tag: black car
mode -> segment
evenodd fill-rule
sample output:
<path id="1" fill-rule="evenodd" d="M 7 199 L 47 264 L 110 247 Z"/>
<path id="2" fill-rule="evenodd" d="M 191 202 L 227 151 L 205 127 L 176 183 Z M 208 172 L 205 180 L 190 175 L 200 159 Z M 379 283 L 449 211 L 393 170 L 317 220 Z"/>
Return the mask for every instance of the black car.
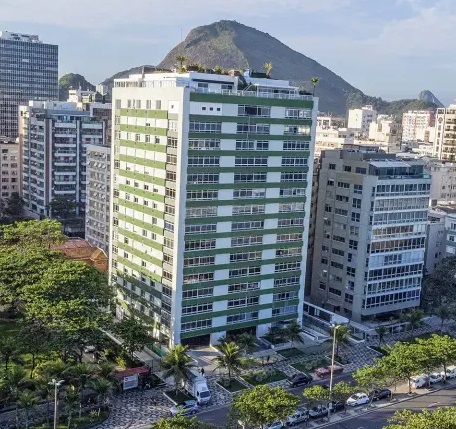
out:
<path id="1" fill-rule="evenodd" d="M 375 390 L 371 392 L 370 392 L 369 396 L 373 401 L 377 401 L 383 399 L 387 399 L 391 398 L 392 393 L 391 390 L 387 389 L 382 389 L 380 390 Z"/>
<path id="2" fill-rule="evenodd" d="M 309 409 L 309 414 L 310 418 L 319 418 L 324 417 L 328 415 L 328 411 L 327 407 L 323 405 L 313 407 L 310 411 Z"/>
<path id="3" fill-rule="evenodd" d="M 302 373 L 303 374 L 296 374 L 292 376 L 289 380 L 290 383 L 292 387 L 295 387 L 301 385 L 306 385 L 312 382 L 312 377 L 306 374 Z"/>
<path id="4" fill-rule="evenodd" d="M 332 404 L 331 412 L 337 412 L 345 410 L 345 405 L 343 402 L 339 401 L 333 401 Z"/>

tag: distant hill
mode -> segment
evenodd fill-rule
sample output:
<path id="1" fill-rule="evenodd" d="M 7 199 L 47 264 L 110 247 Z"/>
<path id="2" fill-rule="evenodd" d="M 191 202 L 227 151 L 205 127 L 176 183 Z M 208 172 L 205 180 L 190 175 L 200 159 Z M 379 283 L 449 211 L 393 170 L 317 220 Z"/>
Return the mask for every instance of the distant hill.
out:
<path id="1" fill-rule="evenodd" d="M 368 96 L 347 82 L 341 77 L 309 57 L 293 50 L 269 34 L 257 30 L 234 21 L 221 21 L 193 29 L 182 43 L 173 48 L 157 66 L 145 65 L 122 71 L 101 82 L 108 86 L 108 93 L 110 97 L 114 79 L 126 77 L 130 74 L 141 73 L 144 67 L 145 72 L 172 68 L 178 65 L 176 59 L 177 55 L 183 55 L 187 58 L 186 64 L 198 63 L 207 68 L 214 68 L 219 65 L 225 69 L 242 69 L 249 68 L 261 72 L 264 64 L 268 62 L 273 62 L 271 78 L 291 80 L 293 84 L 311 92 L 312 88 L 310 81 L 311 77 L 319 77 L 315 95 L 319 97 L 319 110 L 345 116 L 348 109 L 370 104 L 380 113 L 399 116 L 405 111 L 412 110 L 433 109 L 437 108 L 436 98 L 422 97 L 422 99 L 407 99 L 389 102 L 377 97 Z"/>
<path id="2" fill-rule="evenodd" d="M 80 87 L 84 90 L 95 90 L 95 86 L 89 82 L 80 74 L 69 73 L 62 76 L 59 80 L 59 101 L 67 101 L 68 97 L 68 93 L 70 88 L 76 89 Z"/>
<path id="3" fill-rule="evenodd" d="M 443 104 L 431 91 L 427 90 L 424 90 L 420 92 L 418 96 L 418 100 L 421 100 L 425 101 L 430 102 L 441 108 L 445 107 Z"/>

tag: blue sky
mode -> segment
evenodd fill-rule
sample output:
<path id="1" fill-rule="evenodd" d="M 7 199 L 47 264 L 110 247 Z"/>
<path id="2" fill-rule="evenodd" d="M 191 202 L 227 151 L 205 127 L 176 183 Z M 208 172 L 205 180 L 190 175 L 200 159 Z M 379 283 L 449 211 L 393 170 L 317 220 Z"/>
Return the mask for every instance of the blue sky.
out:
<path id="1" fill-rule="evenodd" d="M 429 89 L 446 104 L 456 98 L 456 0 L 207 0 L 79 0 L 72 2 L 57 0 L 0 0 L 0 29 L 21 32 L 39 34 L 43 41 L 60 45 L 60 73 L 79 72 L 95 84 L 118 71 L 138 65 L 158 63 L 173 46 L 194 27 L 223 19 L 232 19 L 269 33 L 294 49 L 320 62 L 369 95 L 381 96 L 386 99 L 413 98 L 423 89 Z"/>

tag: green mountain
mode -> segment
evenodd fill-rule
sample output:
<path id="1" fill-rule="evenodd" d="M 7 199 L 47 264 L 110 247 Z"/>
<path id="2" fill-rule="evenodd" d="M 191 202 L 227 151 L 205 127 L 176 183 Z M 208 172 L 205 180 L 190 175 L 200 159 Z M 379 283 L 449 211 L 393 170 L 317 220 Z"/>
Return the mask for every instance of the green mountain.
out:
<path id="1" fill-rule="evenodd" d="M 417 100 L 401 100 L 389 103 L 380 98 L 367 96 L 361 91 L 327 68 L 310 58 L 290 48 L 270 35 L 234 21 L 220 21 L 209 25 L 198 27 L 190 31 L 185 40 L 170 51 L 157 67 L 169 68 L 177 66 L 176 56 L 181 55 L 187 56 L 187 64 L 198 63 L 208 68 L 220 66 L 226 69 L 234 68 L 243 69 L 248 68 L 260 71 L 265 63 L 272 62 L 273 68 L 270 77 L 280 79 L 289 79 L 295 84 L 310 91 L 312 87 L 309 80 L 314 76 L 320 78 L 315 94 L 320 98 L 319 111 L 345 115 L 348 109 L 359 107 L 366 104 L 372 104 L 380 113 L 399 114 L 410 108 L 435 108 L 434 103 L 421 102 L 417 104 Z"/>
<path id="2" fill-rule="evenodd" d="M 75 89 L 80 87 L 84 90 L 90 90 L 95 91 L 95 86 L 89 82 L 80 74 L 69 73 L 62 76 L 59 80 L 59 101 L 67 101 L 69 89 Z"/>

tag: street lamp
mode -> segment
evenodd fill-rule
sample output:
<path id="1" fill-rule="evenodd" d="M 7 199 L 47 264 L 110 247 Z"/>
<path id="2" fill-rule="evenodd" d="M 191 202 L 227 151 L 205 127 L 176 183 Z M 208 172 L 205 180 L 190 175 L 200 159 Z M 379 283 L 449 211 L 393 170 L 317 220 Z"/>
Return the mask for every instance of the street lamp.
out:
<path id="1" fill-rule="evenodd" d="M 57 381 L 56 379 L 52 379 L 48 384 L 54 386 L 54 429 L 58 428 L 57 427 L 58 403 L 58 388 L 63 384 L 65 380 L 61 380 Z"/>
<path id="2" fill-rule="evenodd" d="M 332 349 L 331 366 L 330 375 L 329 394 L 328 415 L 328 421 L 330 421 L 330 414 L 332 406 L 332 396 L 333 378 L 334 364 L 335 356 L 336 336 L 336 332 L 337 330 L 341 325 L 332 324 L 331 327 L 333 330 L 333 344 Z"/>

